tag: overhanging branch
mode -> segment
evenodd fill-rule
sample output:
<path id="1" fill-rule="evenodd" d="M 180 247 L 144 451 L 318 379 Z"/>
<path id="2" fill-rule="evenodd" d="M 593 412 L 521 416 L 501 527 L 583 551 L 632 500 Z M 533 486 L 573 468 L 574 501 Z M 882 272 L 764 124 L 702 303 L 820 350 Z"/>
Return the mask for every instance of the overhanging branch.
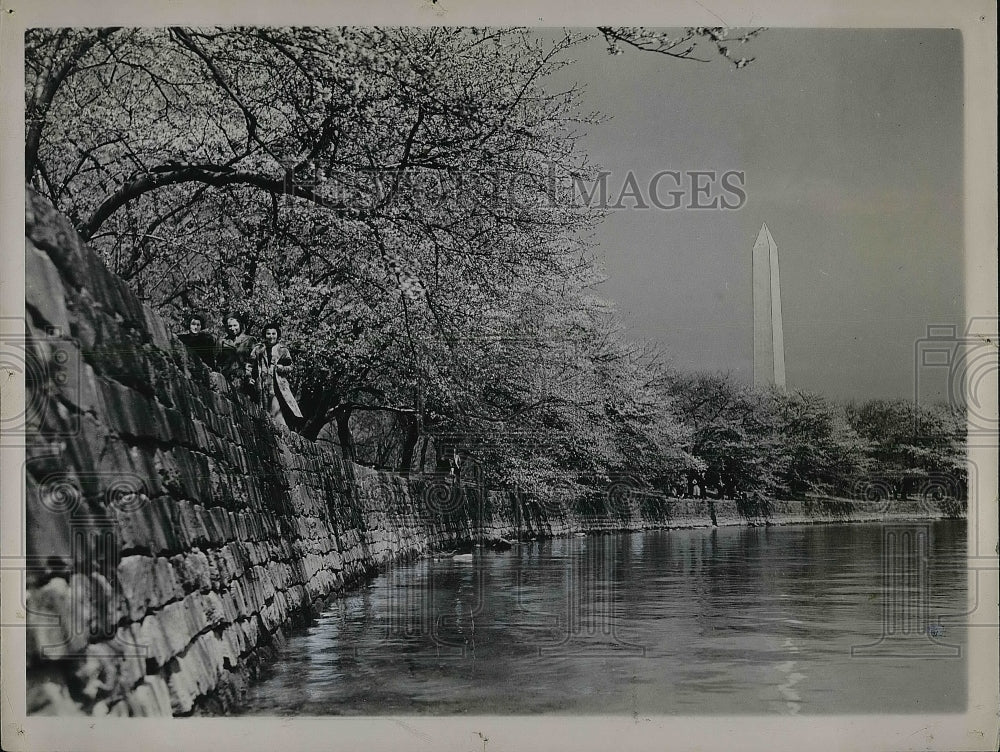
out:
<path id="1" fill-rule="evenodd" d="M 232 185 L 246 185 L 255 187 L 272 195 L 284 195 L 297 197 L 338 212 L 356 212 L 358 216 L 365 216 L 367 211 L 332 202 L 308 186 L 296 184 L 293 180 L 271 177 L 257 173 L 245 172 L 221 165 L 168 163 L 153 169 L 148 173 L 123 185 L 100 205 L 91 217 L 79 230 L 85 240 L 91 238 L 107 219 L 123 206 L 145 194 L 168 186 L 190 182 L 206 184 L 216 187 Z"/>

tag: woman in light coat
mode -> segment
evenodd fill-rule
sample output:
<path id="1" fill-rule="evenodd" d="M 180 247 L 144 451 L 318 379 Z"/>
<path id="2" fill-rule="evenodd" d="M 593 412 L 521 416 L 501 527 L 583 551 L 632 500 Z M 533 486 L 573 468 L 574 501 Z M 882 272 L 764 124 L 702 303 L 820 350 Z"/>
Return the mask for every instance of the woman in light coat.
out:
<path id="1" fill-rule="evenodd" d="M 289 349 L 279 342 L 281 331 L 277 324 L 272 323 L 264 326 L 264 343 L 256 345 L 251 354 L 251 358 L 256 364 L 256 381 L 260 392 L 262 405 L 276 423 L 291 427 L 295 426 L 302 415 L 289 385 L 288 378 L 292 371 L 292 359 Z"/>

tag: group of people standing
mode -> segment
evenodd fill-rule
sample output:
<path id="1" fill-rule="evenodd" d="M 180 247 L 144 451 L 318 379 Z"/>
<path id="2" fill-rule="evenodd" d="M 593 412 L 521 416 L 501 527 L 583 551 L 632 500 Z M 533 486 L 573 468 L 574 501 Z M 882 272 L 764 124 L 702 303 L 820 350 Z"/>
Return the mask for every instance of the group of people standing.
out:
<path id="1" fill-rule="evenodd" d="M 231 386 L 257 399 L 276 423 L 295 429 L 303 417 L 291 390 L 288 378 L 292 371 L 292 360 L 290 350 L 280 342 L 282 328 L 273 321 L 262 328 L 263 341 L 258 341 L 247 332 L 243 319 L 234 313 L 223 318 L 225 332 L 219 340 L 206 330 L 206 321 L 202 315 L 196 313 L 187 317 L 188 331 L 179 336 L 183 343 L 209 367 L 225 375 Z"/>

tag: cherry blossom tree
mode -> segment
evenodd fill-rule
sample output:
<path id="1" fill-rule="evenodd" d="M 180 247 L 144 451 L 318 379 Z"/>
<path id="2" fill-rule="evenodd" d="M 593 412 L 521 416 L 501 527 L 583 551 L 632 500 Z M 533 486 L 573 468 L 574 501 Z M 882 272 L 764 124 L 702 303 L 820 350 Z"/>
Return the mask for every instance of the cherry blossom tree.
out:
<path id="1" fill-rule="evenodd" d="M 537 492 L 562 477 L 569 485 L 624 472 L 656 483 L 690 465 L 689 430 L 667 405 L 659 365 L 616 333 L 613 313 L 589 291 L 597 273 L 585 239 L 601 214 L 565 202 L 551 189 L 551 174 L 586 180 L 596 171 L 577 144 L 580 127 L 598 117 L 581 112 L 578 89 L 553 90 L 546 77 L 568 64 L 571 49 L 602 37 L 614 53 L 623 46 L 693 61 L 699 46 L 741 68 L 746 62 L 723 29 L 690 29 L 673 33 L 611 27 L 543 36 L 526 29 L 383 28 L 239 28 L 33 29 L 26 34 L 26 180 L 69 216 L 80 232 L 145 301 L 170 317 L 195 308 L 219 319 L 229 310 L 244 314 L 255 326 L 277 317 L 296 356 L 295 384 L 306 419 L 302 432 L 314 438 L 332 428 L 348 458 L 354 456 L 353 429 L 374 414 L 390 417 L 400 445 L 378 452 L 404 472 L 420 465 L 429 444 L 460 446 L 495 480 Z"/>

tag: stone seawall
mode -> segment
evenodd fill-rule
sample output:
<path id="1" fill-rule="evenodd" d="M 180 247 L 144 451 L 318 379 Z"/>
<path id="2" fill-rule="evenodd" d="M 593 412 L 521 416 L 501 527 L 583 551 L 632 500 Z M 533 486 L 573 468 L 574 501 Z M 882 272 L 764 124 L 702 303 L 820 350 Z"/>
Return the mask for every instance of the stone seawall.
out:
<path id="1" fill-rule="evenodd" d="M 236 702 L 291 626 L 309 618 L 326 598 L 392 562 L 432 550 L 514 537 L 711 524 L 706 502 L 610 493 L 591 501 L 547 505 L 433 477 L 407 478 L 343 463 L 337 449 L 276 428 L 256 405 L 230 390 L 224 378 L 193 359 L 160 318 L 140 302 L 79 239 L 69 222 L 44 201 L 29 193 L 26 203 L 26 272 L 25 353 L 29 387 L 24 475 L 27 555 L 27 701 L 29 713 L 148 715 L 179 715 L 222 711 Z M 829 521 L 884 517 L 879 507 L 818 500 L 804 503 L 774 502 L 769 514 L 777 521 Z M 718 524 L 746 524 L 734 502 L 713 504 Z M 955 510 L 913 508 L 912 516 L 943 516 Z"/>

